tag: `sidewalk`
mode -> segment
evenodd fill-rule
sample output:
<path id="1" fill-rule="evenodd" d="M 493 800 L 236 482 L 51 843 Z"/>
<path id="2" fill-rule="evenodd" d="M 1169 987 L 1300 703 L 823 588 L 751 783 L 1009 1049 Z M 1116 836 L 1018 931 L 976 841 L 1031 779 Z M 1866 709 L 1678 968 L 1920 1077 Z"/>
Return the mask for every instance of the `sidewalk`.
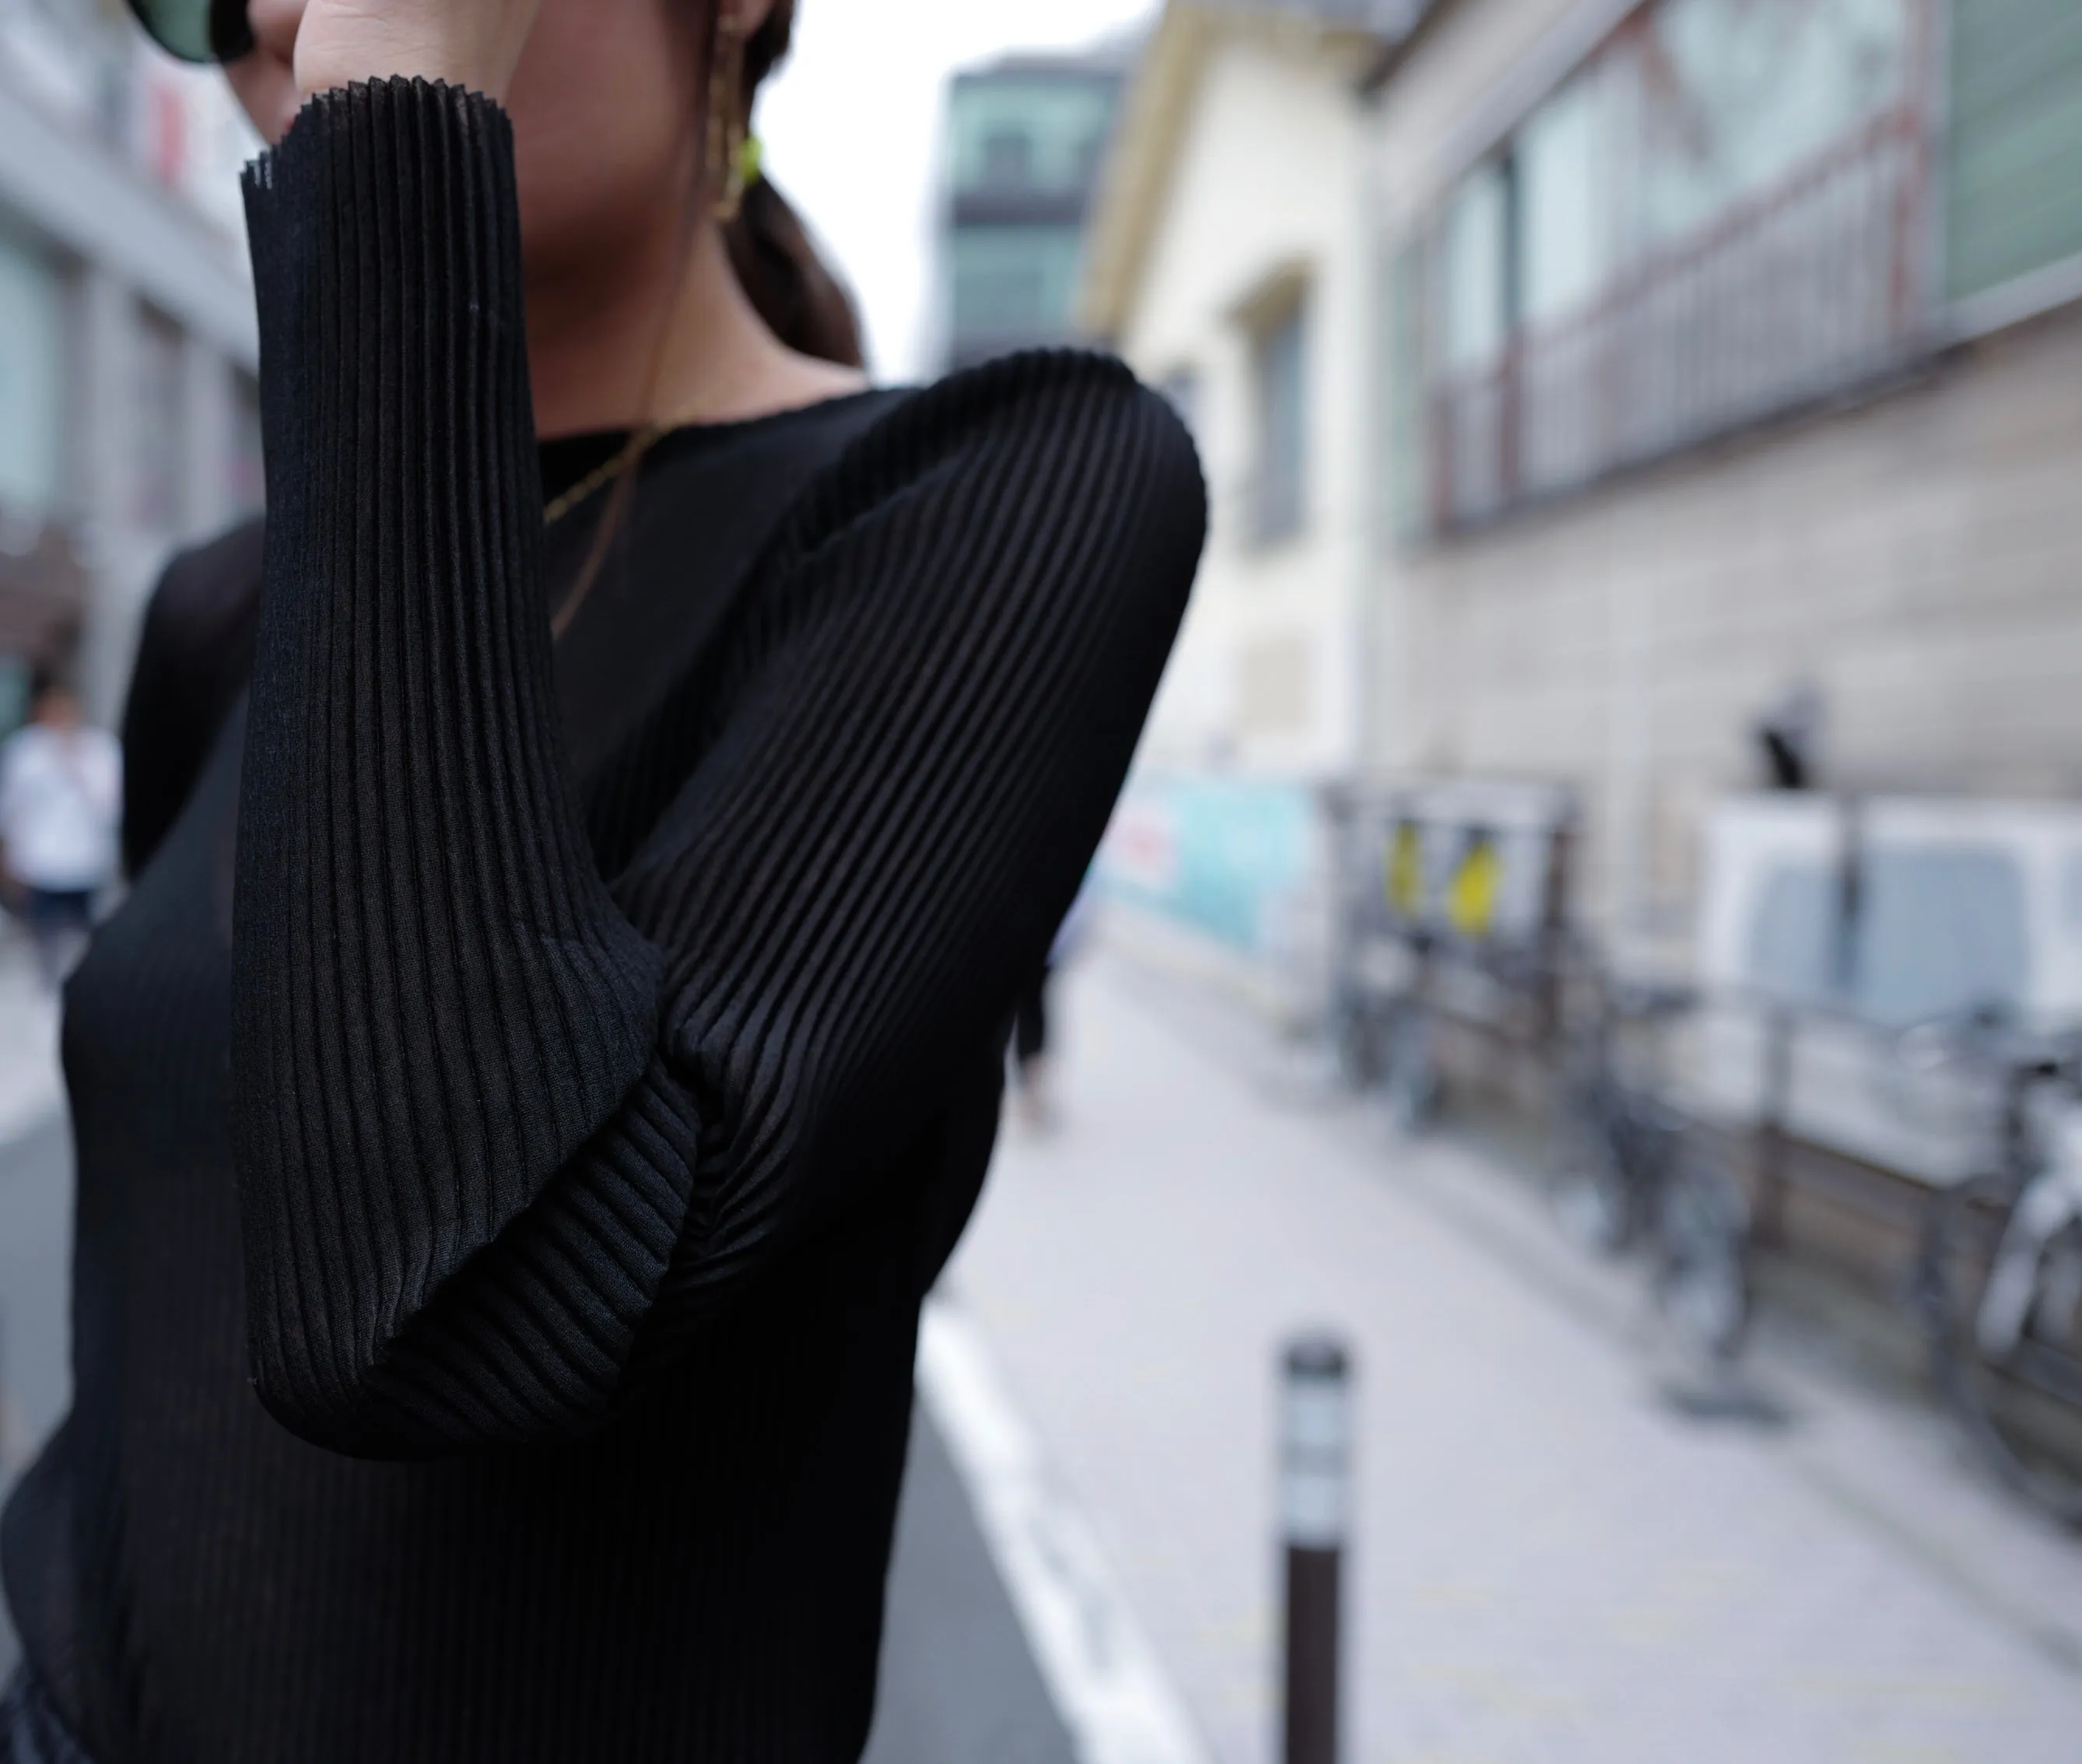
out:
<path id="1" fill-rule="evenodd" d="M 1827 1348 L 1768 1323 L 1754 1355 L 1754 1403 L 1728 1414 L 1691 1404 L 1662 1360 L 1633 1272 L 1592 1267 L 1567 1250 L 1524 1185 L 1450 1140 L 1397 1150 L 1376 1115 L 1296 1082 L 1260 1037 L 1203 999 L 1179 994 L 1102 956 L 1072 977 L 1064 1002 L 1068 1126 L 1051 1140 L 1008 1135 L 950 1281 L 988 1338 L 1014 1393 L 1110 1551 L 1128 1595 L 1224 1764 L 1269 1761 L 1275 1711 L 1274 1352 L 1291 1328 L 1328 1321 L 1356 1343 L 1362 1417 L 1348 1624 L 1348 1764 L 1666 1764 L 1672 1759 L 1785 1764 L 2050 1764 L 2074 1758 L 2082 1725 L 2082 1544 L 2021 1512 L 1979 1479 L 1940 1419 L 1833 1371 Z"/>

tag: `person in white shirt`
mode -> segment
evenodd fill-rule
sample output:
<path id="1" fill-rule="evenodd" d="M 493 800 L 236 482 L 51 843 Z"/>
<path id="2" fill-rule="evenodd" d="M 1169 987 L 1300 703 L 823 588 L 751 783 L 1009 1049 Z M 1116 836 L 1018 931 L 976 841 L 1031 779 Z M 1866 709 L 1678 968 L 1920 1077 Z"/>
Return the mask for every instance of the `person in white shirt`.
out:
<path id="1" fill-rule="evenodd" d="M 122 782 L 121 747 L 108 732 L 84 725 L 74 694 L 56 679 L 41 677 L 32 689 L 31 720 L 0 747 L 0 872 L 10 903 L 20 913 L 36 945 L 45 978 L 55 988 L 85 945 L 95 895 L 116 874 Z"/>

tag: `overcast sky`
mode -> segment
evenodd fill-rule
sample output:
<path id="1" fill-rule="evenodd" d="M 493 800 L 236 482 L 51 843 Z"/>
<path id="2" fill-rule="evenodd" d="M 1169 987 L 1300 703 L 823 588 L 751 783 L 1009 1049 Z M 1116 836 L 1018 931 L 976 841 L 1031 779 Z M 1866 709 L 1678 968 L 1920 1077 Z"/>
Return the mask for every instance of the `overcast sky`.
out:
<path id="1" fill-rule="evenodd" d="M 1149 15 L 1151 0 L 799 0 L 794 53 L 761 95 L 758 125 L 777 183 L 818 230 L 857 291 L 866 319 L 872 368 L 884 380 L 917 378 L 932 371 L 921 354 L 931 267 L 932 222 L 942 88 L 950 73 L 1009 49 L 1078 47 Z"/>

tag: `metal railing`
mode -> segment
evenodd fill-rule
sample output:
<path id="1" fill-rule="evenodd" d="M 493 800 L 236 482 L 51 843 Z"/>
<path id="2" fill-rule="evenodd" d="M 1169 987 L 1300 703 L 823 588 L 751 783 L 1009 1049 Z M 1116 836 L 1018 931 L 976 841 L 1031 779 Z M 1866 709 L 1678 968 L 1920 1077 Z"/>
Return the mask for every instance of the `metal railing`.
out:
<path id="1" fill-rule="evenodd" d="M 1921 105 L 1910 101 L 1887 109 L 1845 141 L 1684 245 L 1654 255 L 1580 314 L 1551 326 L 1520 327 L 1493 365 L 1435 382 L 1432 398 L 1435 517 L 1443 527 L 1481 521 L 1518 503 L 1557 493 L 1886 374 L 1919 352 L 1928 336 L 1928 141 Z"/>

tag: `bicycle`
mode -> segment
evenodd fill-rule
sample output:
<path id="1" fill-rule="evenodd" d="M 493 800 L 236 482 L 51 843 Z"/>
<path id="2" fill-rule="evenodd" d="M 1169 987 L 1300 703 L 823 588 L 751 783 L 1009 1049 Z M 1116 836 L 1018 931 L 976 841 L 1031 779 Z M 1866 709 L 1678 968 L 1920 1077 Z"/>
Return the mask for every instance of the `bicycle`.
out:
<path id="1" fill-rule="evenodd" d="M 1377 1095 L 1384 1103 L 1391 1120 L 1405 1136 L 1418 1135 L 1436 1121 L 1444 1092 L 1432 1009 L 1426 996 L 1425 973 L 1430 942 L 1422 931 L 1410 934 L 1401 944 L 1409 970 L 1393 989 L 1365 990 L 1351 984 L 1341 988 L 1331 1006 L 1330 1038 L 1339 1077 L 1347 1088 L 1359 1095 Z"/>
<path id="2" fill-rule="evenodd" d="M 2000 1479 L 2065 1524 L 2082 1526 L 2082 1035 L 2044 1036 L 2020 1031 L 1997 1013 L 1982 1011 L 1953 1023 L 1905 1032 L 1897 1045 L 1904 1065 L 1933 1070 L 1932 1057 L 1973 1061 L 1999 1083 L 1996 1167 L 1941 1192 L 1928 1211 L 1919 1247 L 1913 1289 L 1931 1350 L 1933 1382 L 1966 1437 Z"/>
<path id="3" fill-rule="evenodd" d="M 1657 1306 L 1690 1348 L 1717 1361 L 1734 1358 L 1746 1338 L 1752 1312 L 1749 1209 L 1742 1188 L 1721 1158 L 1701 1143 L 1691 1116 L 1669 1100 L 1659 1074 L 1630 1075 L 1621 1070 L 1620 1042 L 1636 1031 L 1655 1031 L 1695 1008 L 1696 998 L 1687 989 L 1624 985 L 1592 970 L 1589 1019 L 1571 1037 L 1547 1184 L 1550 1203 L 1565 1231 L 1584 1247 L 1614 1257 L 1637 1250 L 1647 1254 Z"/>

